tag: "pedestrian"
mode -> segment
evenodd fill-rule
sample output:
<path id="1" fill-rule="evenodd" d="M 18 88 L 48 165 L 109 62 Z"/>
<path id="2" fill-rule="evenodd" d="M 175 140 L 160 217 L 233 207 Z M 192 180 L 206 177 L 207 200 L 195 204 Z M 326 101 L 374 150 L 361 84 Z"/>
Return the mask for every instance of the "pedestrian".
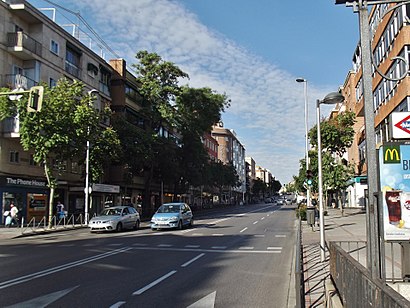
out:
<path id="1" fill-rule="evenodd" d="M 59 200 L 57 203 L 56 209 L 57 207 L 57 215 L 58 219 L 63 219 L 65 215 L 64 214 L 64 206 Z"/>
<path id="2" fill-rule="evenodd" d="M 15 203 L 11 202 L 10 207 L 10 214 L 11 220 L 10 225 L 18 225 L 18 215 L 17 217 L 18 212 L 19 212 L 17 208 L 14 204 Z"/>

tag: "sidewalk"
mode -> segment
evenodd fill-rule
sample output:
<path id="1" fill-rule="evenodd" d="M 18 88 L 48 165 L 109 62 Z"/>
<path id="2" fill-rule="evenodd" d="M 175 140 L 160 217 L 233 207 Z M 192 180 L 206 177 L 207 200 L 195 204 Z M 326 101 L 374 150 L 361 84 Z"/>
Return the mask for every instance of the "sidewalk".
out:
<path id="1" fill-rule="evenodd" d="M 41 228 L 43 227 L 37 228 L 31 228 L 23 227 L 25 228 L 17 227 L 7 227 L 1 226 L 0 229 L 0 241 L 1 241 L 22 237 L 31 236 L 39 234 L 45 234 L 55 232 L 60 232 L 65 231 L 82 228 L 85 228 L 85 226 L 79 225 L 69 225 L 65 227 L 63 226 L 58 226 L 51 229 Z"/>
<path id="2" fill-rule="evenodd" d="M 304 268 L 305 294 L 305 307 L 322 307 L 325 299 L 325 282 L 329 275 L 329 255 L 327 250 L 325 254 L 325 261 L 321 263 L 320 256 L 320 232 L 317 224 L 313 229 L 303 220 L 302 225 L 303 266 Z M 328 215 L 324 217 L 325 223 L 325 241 L 366 241 L 366 212 L 360 209 L 345 209 L 343 216 L 339 209 L 328 209 Z"/>

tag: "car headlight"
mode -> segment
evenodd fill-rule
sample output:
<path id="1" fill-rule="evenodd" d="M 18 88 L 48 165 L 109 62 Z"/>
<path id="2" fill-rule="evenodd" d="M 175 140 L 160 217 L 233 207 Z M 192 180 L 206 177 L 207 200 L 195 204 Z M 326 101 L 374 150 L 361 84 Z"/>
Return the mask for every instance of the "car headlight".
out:
<path id="1" fill-rule="evenodd" d="M 174 216 L 170 218 L 170 221 L 177 221 L 178 219 L 178 217 L 176 216 Z"/>

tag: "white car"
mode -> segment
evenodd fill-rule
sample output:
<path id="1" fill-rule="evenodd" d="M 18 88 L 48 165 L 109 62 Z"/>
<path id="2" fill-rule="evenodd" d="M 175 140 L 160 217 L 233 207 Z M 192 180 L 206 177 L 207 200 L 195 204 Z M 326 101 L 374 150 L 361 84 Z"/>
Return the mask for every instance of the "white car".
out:
<path id="1" fill-rule="evenodd" d="M 118 232 L 124 229 L 133 229 L 137 230 L 140 225 L 140 216 L 136 209 L 130 206 L 116 206 L 104 209 L 98 216 L 94 217 L 90 220 L 88 225 L 90 229 L 90 232 L 99 231 L 116 231 Z"/>
<path id="2" fill-rule="evenodd" d="M 161 206 L 153 216 L 151 220 L 151 230 L 160 229 L 167 229 L 176 228 L 181 229 L 185 226 L 191 227 L 193 224 L 193 216 L 191 208 L 187 204 L 183 203 L 166 203 Z"/>

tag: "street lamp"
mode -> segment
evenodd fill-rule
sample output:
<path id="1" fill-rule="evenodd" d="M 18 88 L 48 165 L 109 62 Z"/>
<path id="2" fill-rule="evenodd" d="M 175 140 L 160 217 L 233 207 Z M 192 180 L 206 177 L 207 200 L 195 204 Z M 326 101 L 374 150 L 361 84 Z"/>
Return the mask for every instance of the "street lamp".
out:
<path id="1" fill-rule="evenodd" d="M 323 193 L 322 172 L 322 155 L 321 142 L 320 119 L 320 104 L 336 104 L 341 103 L 344 99 L 343 95 L 337 92 L 331 92 L 322 100 L 317 100 L 316 104 L 317 116 L 317 139 L 318 161 L 318 178 L 319 200 L 319 210 L 320 232 L 320 253 L 321 261 L 324 262 L 325 260 L 325 241 L 324 218 Z"/>
<path id="2" fill-rule="evenodd" d="M 308 140 L 308 106 L 307 85 L 307 80 L 303 78 L 298 78 L 297 77 L 296 82 L 300 83 L 304 83 L 304 89 L 305 109 L 305 155 L 306 173 L 309 168 L 309 162 L 308 149 L 309 145 Z M 306 203 L 307 207 L 310 207 L 310 187 L 308 184 L 307 188 L 307 192 L 306 199 L 307 199 Z"/>
<path id="3" fill-rule="evenodd" d="M 89 164 L 90 146 L 89 135 L 90 131 L 90 127 L 88 125 L 87 130 L 86 153 L 86 164 L 85 185 L 85 190 L 84 188 L 85 196 L 85 209 L 84 214 L 85 218 L 84 221 L 87 226 L 88 222 L 88 218 L 89 200 L 90 189 L 89 182 Z M 99 91 L 95 89 L 93 89 L 87 92 L 90 98 L 90 100 L 94 98 L 92 97 L 96 95 L 100 92 Z"/>

